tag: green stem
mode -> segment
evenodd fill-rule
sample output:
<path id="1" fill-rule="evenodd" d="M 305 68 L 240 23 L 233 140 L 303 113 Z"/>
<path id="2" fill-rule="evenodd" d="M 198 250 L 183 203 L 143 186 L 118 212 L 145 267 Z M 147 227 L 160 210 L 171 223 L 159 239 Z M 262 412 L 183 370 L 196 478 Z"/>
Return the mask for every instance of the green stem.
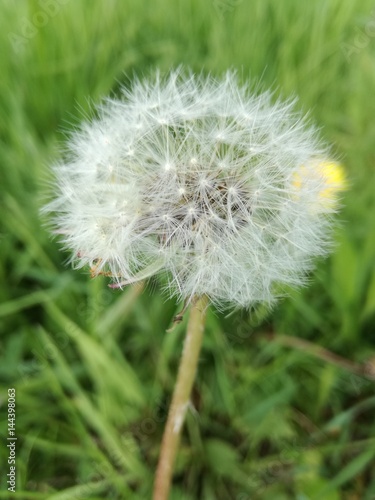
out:
<path id="1" fill-rule="evenodd" d="M 179 444 L 183 425 L 190 398 L 190 396 L 196 373 L 200 350 L 203 336 L 208 299 L 204 296 L 194 299 L 191 307 L 188 325 L 176 383 L 161 446 L 160 456 L 155 478 L 153 500 L 167 500 L 169 495 L 175 458 Z"/>

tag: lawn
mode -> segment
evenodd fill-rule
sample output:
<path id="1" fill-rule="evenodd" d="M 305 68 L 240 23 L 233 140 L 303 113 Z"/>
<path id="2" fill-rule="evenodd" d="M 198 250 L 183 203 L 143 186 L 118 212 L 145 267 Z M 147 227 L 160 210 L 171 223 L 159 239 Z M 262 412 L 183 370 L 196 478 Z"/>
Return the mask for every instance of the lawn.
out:
<path id="1" fill-rule="evenodd" d="M 51 168 L 64 154 L 64 145 L 71 131 L 93 114 L 93 106 L 107 95 L 118 96 L 121 85 L 130 86 L 133 79 L 182 65 L 194 71 L 219 75 L 229 68 L 237 70 L 240 81 L 254 81 L 254 89 L 273 89 L 275 99 L 298 97 L 297 108 L 308 115 L 347 172 L 349 184 L 334 231 L 335 249 L 329 258 L 318 260 L 305 288 L 293 291 L 271 310 L 265 307 L 227 312 L 209 310 L 199 368 L 176 465 L 171 500 L 354 500 L 375 498 L 375 112 L 375 9 L 371 0 L 279 0 L 155 0 L 151 3 L 132 0 L 0 0 L 0 279 L 0 413 L 0 499 L 151 499 L 153 477 L 185 332 L 187 317 L 171 332 L 166 332 L 181 305 L 161 294 L 158 282 L 113 291 L 103 276 L 91 280 L 89 270 L 73 270 L 67 263 L 69 255 L 51 235 L 40 209 L 50 194 Z M 16 391 L 16 493 L 8 492 L 9 457 L 7 412 L 8 388 Z"/>

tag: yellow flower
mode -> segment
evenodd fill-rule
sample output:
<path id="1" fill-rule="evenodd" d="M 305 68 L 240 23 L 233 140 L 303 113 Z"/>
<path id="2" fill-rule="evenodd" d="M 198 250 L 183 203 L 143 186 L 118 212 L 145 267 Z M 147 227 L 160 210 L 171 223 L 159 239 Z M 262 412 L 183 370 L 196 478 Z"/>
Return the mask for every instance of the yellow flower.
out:
<path id="1" fill-rule="evenodd" d="M 328 201 L 331 200 L 336 201 L 338 193 L 347 189 L 347 181 L 344 169 L 342 165 L 336 162 L 329 161 L 319 163 L 318 167 L 321 174 L 324 177 L 326 186 L 321 192 L 320 196 Z"/>
<path id="2" fill-rule="evenodd" d="M 300 171 L 295 173 L 292 183 L 295 188 L 299 191 L 301 191 L 310 183 L 312 179 L 319 184 L 317 207 L 320 206 L 323 208 L 334 208 L 338 200 L 339 193 L 347 189 L 347 180 L 343 166 L 339 163 L 334 161 L 316 161 L 313 165 L 308 168 L 304 166 L 301 167 Z"/>

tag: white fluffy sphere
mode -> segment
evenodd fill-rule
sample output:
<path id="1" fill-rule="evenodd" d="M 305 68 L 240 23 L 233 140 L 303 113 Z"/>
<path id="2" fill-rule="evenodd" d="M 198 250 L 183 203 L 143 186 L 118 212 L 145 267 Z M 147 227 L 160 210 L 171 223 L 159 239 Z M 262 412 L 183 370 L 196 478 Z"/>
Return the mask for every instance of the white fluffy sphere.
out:
<path id="1" fill-rule="evenodd" d="M 53 213 L 57 231 L 62 235 L 65 245 L 73 251 L 73 260 L 78 267 L 90 265 L 94 274 L 107 273 L 120 287 L 164 272 L 168 294 L 185 299 L 205 293 L 215 304 L 249 306 L 258 301 L 270 301 L 282 291 L 284 285 L 301 285 L 313 257 L 327 250 L 329 215 L 334 209 L 330 192 L 332 181 L 323 168 L 326 152 L 315 132 L 293 108 L 293 103 L 272 102 L 270 93 L 253 95 L 246 86 L 240 86 L 234 74 L 230 72 L 222 79 L 193 75 L 183 76 L 179 70 L 164 78 L 157 76 L 144 82 L 136 81 L 130 90 L 124 88 L 122 100 L 109 99 L 99 108 L 98 119 L 85 124 L 71 137 L 66 162 L 56 167 L 56 196 L 46 209 Z"/>

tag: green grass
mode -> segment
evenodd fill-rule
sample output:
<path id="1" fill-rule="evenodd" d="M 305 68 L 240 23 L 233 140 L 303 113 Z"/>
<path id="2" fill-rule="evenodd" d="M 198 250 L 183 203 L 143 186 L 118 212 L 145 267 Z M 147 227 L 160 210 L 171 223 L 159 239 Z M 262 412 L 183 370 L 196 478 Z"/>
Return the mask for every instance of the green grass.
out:
<path id="1" fill-rule="evenodd" d="M 87 272 L 74 271 L 65 265 L 67 256 L 49 235 L 38 213 L 45 197 L 51 163 L 57 160 L 67 132 L 73 128 L 104 95 L 117 92 L 120 84 L 159 68 L 163 71 L 183 63 L 198 71 L 210 71 L 217 75 L 229 67 L 237 68 L 242 79 L 253 78 L 283 97 L 299 95 L 299 108 L 309 113 L 347 170 L 351 185 L 335 236 L 338 245 L 329 260 L 319 262 L 308 287 L 282 302 L 272 311 L 236 312 L 228 317 L 210 310 L 193 401 L 196 411 L 189 412 L 176 468 L 172 500 L 375 499 L 375 465 L 374 382 L 368 375 L 375 367 L 375 99 L 375 47 L 373 2 L 369 0 L 317 0 L 313 2 L 260 0 L 246 1 L 155 0 L 151 2 L 108 0 L 49 2 L 0 0 L 0 208 L 0 323 L 1 499 L 150 499 L 155 467 L 187 319 L 172 333 L 164 333 L 179 306 L 151 290 L 109 291 L 105 278 L 90 279 Z M 6 403 L 8 386 L 17 388 L 17 494 L 7 492 Z M 43 16 L 43 5 L 53 9 Z"/>

